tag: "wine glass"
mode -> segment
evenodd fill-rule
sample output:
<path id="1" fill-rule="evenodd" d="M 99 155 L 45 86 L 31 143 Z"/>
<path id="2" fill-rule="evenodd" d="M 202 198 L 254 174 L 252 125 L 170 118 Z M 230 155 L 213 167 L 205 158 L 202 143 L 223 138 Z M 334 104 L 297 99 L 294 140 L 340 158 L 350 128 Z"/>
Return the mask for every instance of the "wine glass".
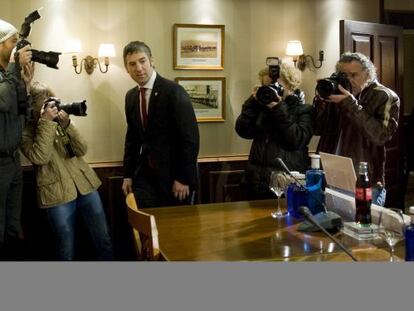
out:
<path id="1" fill-rule="evenodd" d="M 390 262 L 393 262 L 394 260 L 395 245 L 400 241 L 404 239 L 404 235 L 405 225 L 402 211 L 400 209 L 390 208 L 383 208 L 380 214 L 378 224 L 379 228 L 378 229 L 379 236 L 387 243 L 390 249 Z"/>
<path id="2" fill-rule="evenodd" d="M 290 178 L 282 171 L 272 171 L 270 175 L 269 187 L 272 192 L 276 195 L 277 199 L 277 208 L 276 210 L 271 212 L 271 216 L 274 218 L 281 218 L 287 215 L 287 213 L 283 213 L 281 208 L 280 205 L 280 197 L 285 191 L 290 182 Z"/>

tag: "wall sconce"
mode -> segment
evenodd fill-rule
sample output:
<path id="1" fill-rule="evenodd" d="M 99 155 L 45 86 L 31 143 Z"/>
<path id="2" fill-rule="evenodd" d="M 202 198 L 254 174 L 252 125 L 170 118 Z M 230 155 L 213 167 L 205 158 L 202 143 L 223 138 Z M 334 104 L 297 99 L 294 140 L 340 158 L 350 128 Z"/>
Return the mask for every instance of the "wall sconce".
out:
<path id="1" fill-rule="evenodd" d="M 324 54 L 323 50 L 319 51 L 319 56 L 318 61 L 320 62 L 318 66 L 316 65 L 314 60 L 312 56 L 310 55 L 305 55 L 303 52 L 302 43 L 298 40 L 291 40 L 293 41 L 288 41 L 286 49 L 286 55 L 294 57 L 293 58 L 294 65 L 299 69 L 299 70 L 304 71 L 307 66 L 309 66 L 307 60 L 310 59 L 314 68 L 316 69 L 321 68 L 323 60 L 324 60 Z"/>
<path id="2" fill-rule="evenodd" d="M 108 71 L 109 61 L 109 57 L 115 57 L 115 49 L 113 44 L 100 44 L 99 48 L 98 57 L 94 57 L 89 55 L 83 58 L 80 63 L 79 70 L 78 67 L 78 60 L 76 55 L 72 55 L 72 63 L 76 74 L 81 74 L 83 67 L 90 76 L 98 64 L 99 69 L 102 73 L 106 73 Z M 67 45 L 66 50 L 67 53 L 79 53 L 83 51 L 81 45 L 80 40 L 70 40 L 65 44 Z M 104 61 L 105 69 L 102 69 L 101 62 L 99 61 L 99 57 L 104 57 Z"/>

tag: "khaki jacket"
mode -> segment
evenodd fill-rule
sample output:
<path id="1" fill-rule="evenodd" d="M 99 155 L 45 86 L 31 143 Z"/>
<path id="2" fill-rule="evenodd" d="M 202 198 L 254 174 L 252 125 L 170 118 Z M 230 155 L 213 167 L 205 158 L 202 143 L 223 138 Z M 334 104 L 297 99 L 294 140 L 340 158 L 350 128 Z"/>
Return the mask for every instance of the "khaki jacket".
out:
<path id="1" fill-rule="evenodd" d="M 43 208 L 52 207 L 69 202 L 77 198 L 77 193 L 84 195 L 96 190 L 101 184 L 101 182 L 96 174 L 90 166 L 82 158 L 86 153 L 87 148 L 86 143 L 82 138 L 72 123 L 65 129 L 71 143 L 74 152 L 76 156 L 70 159 L 66 154 L 62 137 L 57 134 L 57 123 L 49 120 L 40 119 L 37 121 L 30 121 L 23 131 L 21 146 L 22 153 L 34 164 L 36 175 L 38 202 L 39 206 Z"/>

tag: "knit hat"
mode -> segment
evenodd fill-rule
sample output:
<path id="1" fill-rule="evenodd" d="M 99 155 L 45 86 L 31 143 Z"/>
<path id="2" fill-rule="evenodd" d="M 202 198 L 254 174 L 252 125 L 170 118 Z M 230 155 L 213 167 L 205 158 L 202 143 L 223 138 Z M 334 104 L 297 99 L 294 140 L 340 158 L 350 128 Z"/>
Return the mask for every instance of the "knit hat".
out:
<path id="1" fill-rule="evenodd" d="M 0 43 L 4 42 L 5 41 L 9 38 L 17 33 L 18 31 L 14 26 L 7 22 L 0 19 Z"/>

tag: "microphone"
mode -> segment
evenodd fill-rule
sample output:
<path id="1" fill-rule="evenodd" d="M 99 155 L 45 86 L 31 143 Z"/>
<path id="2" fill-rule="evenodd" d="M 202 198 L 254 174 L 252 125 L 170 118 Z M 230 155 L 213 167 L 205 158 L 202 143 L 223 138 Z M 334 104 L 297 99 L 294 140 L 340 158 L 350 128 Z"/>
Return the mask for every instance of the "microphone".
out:
<path id="1" fill-rule="evenodd" d="M 312 214 L 308 208 L 309 207 L 303 206 L 299 206 L 299 211 L 305 219 L 317 227 L 327 236 L 337 245 L 348 255 L 354 260 L 352 261 L 358 261 L 345 247 L 345 246 L 332 235 L 321 225 L 319 223 Z"/>
<path id="2" fill-rule="evenodd" d="M 313 192 L 308 191 L 308 189 L 300 183 L 300 182 L 290 171 L 284 162 L 280 157 L 277 157 L 276 160 L 280 165 L 285 172 L 294 179 L 300 188 L 304 190 L 315 199 L 318 203 L 322 205 L 325 211 L 317 214 L 315 216 L 319 221 L 319 225 L 324 227 L 326 229 L 336 229 L 343 226 L 342 218 L 337 214 L 331 211 L 328 211 L 325 203 L 321 201 L 319 197 L 315 196 Z M 298 228 L 301 231 L 316 231 L 311 229 L 312 227 L 303 226 Z M 315 226 L 318 228 L 320 226 Z"/>

